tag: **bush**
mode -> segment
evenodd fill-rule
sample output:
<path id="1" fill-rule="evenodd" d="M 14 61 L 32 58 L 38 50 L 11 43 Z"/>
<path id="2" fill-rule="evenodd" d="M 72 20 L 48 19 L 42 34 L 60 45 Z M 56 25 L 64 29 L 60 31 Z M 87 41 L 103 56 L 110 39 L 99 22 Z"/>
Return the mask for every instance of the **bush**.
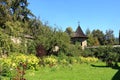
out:
<path id="1" fill-rule="evenodd" d="M 84 63 L 89 63 L 94 62 L 98 62 L 98 58 L 92 57 L 79 57 L 81 62 Z"/>
<path id="2" fill-rule="evenodd" d="M 118 61 L 119 59 L 120 61 L 120 47 L 119 47 L 106 46 L 102 47 L 94 48 L 89 48 L 90 51 L 94 53 L 92 54 L 96 57 L 97 57 L 103 61 L 108 61 L 109 59 L 113 61 L 114 62 Z"/>
<path id="3" fill-rule="evenodd" d="M 67 45 L 70 47 L 67 48 L 66 55 L 69 56 L 75 56 L 73 57 L 80 56 L 83 52 L 83 51 L 81 47 L 79 42 L 77 42 L 74 44 Z"/>
<path id="4" fill-rule="evenodd" d="M 81 55 L 85 57 L 94 57 L 94 52 L 91 50 L 87 48 L 82 52 L 82 54 Z"/>
<path id="5" fill-rule="evenodd" d="M 9 76 L 10 76 L 10 75 L 11 70 L 16 70 L 16 68 L 20 66 L 21 63 L 25 65 L 27 69 L 32 69 L 36 70 L 37 69 L 39 65 L 39 61 L 40 61 L 36 56 L 32 55 L 27 55 L 19 53 L 15 53 L 6 58 L 0 58 L 0 60 L 1 66 L 0 64 L 2 75 Z"/>
<path id="6" fill-rule="evenodd" d="M 47 49 L 48 53 L 48 54 L 52 54 L 53 50 L 53 49 L 55 46 L 55 45 L 59 47 L 59 51 L 57 52 L 62 52 L 67 54 L 69 45 L 70 45 L 70 38 L 67 34 L 67 33 L 64 32 L 58 29 L 58 30 L 50 28 L 52 27 L 46 26 L 40 26 L 40 30 L 39 28 L 38 33 L 35 40 L 36 45 L 43 45 L 46 51 Z"/>
<path id="7" fill-rule="evenodd" d="M 53 55 L 45 57 L 43 59 L 43 64 L 46 66 L 52 66 L 56 65 L 58 61 L 55 56 L 51 56 Z"/>
<path id="8" fill-rule="evenodd" d="M 60 65 L 58 64 L 65 66 L 63 65 L 75 64 L 84 63 L 88 63 L 97 62 L 98 60 L 98 58 L 92 57 L 81 57 L 83 56 L 74 57 L 63 55 L 62 55 L 58 57 L 51 55 L 52 56 L 47 56 L 45 57 L 41 60 L 43 65 L 46 66 L 52 67 L 53 66 Z"/>

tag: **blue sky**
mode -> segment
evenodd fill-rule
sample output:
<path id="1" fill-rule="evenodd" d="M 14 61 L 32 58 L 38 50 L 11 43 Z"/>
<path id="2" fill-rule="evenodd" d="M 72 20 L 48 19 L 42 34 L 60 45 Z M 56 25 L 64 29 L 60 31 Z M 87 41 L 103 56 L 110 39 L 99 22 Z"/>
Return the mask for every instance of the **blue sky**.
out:
<path id="1" fill-rule="evenodd" d="M 28 0 L 29 4 L 30 3 L 28 7 L 33 13 L 34 14 L 38 17 L 40 17 L 41 21 L 44 22 L 48 21 L 48 25 L 52 27 L 57 27 L 63 30 L 64 30 L 68 27 L 72 27 L 74 31 L 76 29 L 78 25 L 78 20 L 80 23 L 80 25 L 83 31 L 85 32 L 88 28 L 92 31 L 93 29 L 97 29 L 102 30 L 105 34 L 105 31 L 110 29 L 114 31 L 115 37 L 118 37 L 120 28 L 120 0 Z"/>

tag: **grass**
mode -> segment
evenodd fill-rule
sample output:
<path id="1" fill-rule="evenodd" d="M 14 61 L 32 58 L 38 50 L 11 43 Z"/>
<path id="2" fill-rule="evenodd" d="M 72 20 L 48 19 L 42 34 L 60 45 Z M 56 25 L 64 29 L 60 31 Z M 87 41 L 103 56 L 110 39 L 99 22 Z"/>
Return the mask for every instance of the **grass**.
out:
<path id="1" fill-rule="evenodd" d="M 118 79 L 115 74 L 117 74 L 117 76 L 120 76 L 120 74 L 116 72 L 120 72 L 119 71 L 118 69 L 113 69 L 109 67 L 105 67 L 105 63 L 99 62 L 100 63 L 96 63 L 92 64 L 95 66 L 91 66 L 91 64 L 78 64 L 63 66 L 56 66 L 51 68 L 49 67 L 42 67 L 37 71 L 29 70 L 27 71 L 25 76 L 26 80 L 120 80 L 120 78 Z"/>

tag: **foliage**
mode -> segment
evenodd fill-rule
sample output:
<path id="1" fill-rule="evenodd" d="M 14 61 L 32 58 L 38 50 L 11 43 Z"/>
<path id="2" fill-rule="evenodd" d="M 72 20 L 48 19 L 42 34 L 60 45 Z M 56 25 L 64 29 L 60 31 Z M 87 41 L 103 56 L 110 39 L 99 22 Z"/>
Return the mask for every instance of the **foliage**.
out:
<path id="1" fill-rule="evenodd" d="M 15 74 L 11 76 L 10 79 L 15 80 L 25 80 L 24 76 L 25 74 L 26 68 L 26 64 L 24 63 L 20 63 L 18 67 L 15 69 L 17 70 L 11 70 L 11 74 L 13 74 Z M 14 71 L 14 73 L 12 72 Z"/>
<path id="2" fill-rule="evenodd" d="M 116 37 L 115 40 L 115 44 L 113 45 L 119 45 L 119 37 Z"/>
<path id="3" fill-rule="evenodd" d="M 63 53 L 67 53 L 68 50 L 67 50 L 70 43 L 70 37 L 64 32 L 63 32 L 60 30 L 53 29 L 48 26 L 39 26 L 39 29 L 36 36 L 36 40 L 35 41 L 36 45 L 43 45 L 47 51 L 52 52 L 52 50 L 56 44 L 60 49 L 60 51 L 65 52 Z"/>
<path id="4" fill-rule="evenodd" d="M 7 52 L 10 52 L 10 45 L 12 44 L 10 40 L 10 36 L 9 36 L 3 32 L 4 31 L 0 29 L 0 55 L 1 55 Z"/>
<path id="5" fill-rule="evenodd" d="M 115 39 L 113 32 L 113 30 L 106 30 L 106 33 L 105 34 L 101 31 L 99 29 L 91 31 L 88 29 L 86 30 L 86 34 L 88 37 L 88 41 L 87 39 L 88 43 L 88 46 L 93 46 L 106 45 L 112 45 L 116 44 Z"/>
<path id="6" fill-rule="evenodd" d="M 39 66 L 39 62 L 40 60 L 38 58 L 31 54 L 32 55 L 28 55 L 17 53 L 13 53 L 15 54 L 11 54 L 9 57 L 5 58 L 0 58 L 0 64 L 1 62 L 0 68 L 1 66 L 1 72 L 3 76 L 9 76 L 9 77 L 13 74 L 10 72 L 14 70 L 15 72 L 18 66 L 19 68 L 21 63 L 27 66 L 25 67 L 28 69 L 32 69 L 36 70 Z"/>
<path id="7" fill-rule="evenodd" d="M 32 18 L 29 25 L 28 22 L 24 23 L 19 21 L 6 21 L 4 25 L 4 29 L 1 28 L 1 35 L 3 35 L 3 37 L 4 37 L 4 35 L 2 33 L 3 32 L 5 32 L 5 35 L 10 38 L 7 39 L 11 41 L 8 41 L 7 43 L 9 47 L 9 49 L 7 49 L 7 51 L 12 52 L 29 53 L 36 53 L 35 49 L 36 47 L 37 46 L 41 44 L 44 46 L 47 51 L 52 52 L 52 48 L 53 49 L 55 45 L 59 46 L 60 50 L 61 51 L 67 54 L 69 49 L 70 41 L 70 37 L 66 34 L 68 33 L 62 32 L 62 31 L 58 29 L 58 31 L 55 27 L 54 29 L 46 25 L 43 25 L 40 21 L 40 20 L 33 19 L 32 21 Z M 29 37 L 24 37 L 27 35 Z M 0 41 L 2 44 L 3 42 Z M 2 38 L 2 40 L 3 39 L 5 38 Z M 17 42 L 18 41 L 20 42 Z"/>
<path id="8" fill-rule="evenodd" d="M 35 50 L 36 45 L 34 41 L 32 40 L 26 40 L 28 41 L 27 44 L 27 53 L 31 54 L 32 52 L 32 54 L 36 53 L 36 48 Z"/>
<path id="9" fill-rule="evenodd" d="M 97 37 L 95 36 L 94 36 L 93 32 L 91 32 L 88 28 L 86 31 L 87 38 L 88 37 L 87 41 L 87 45 L 90 46 L 98 46 L 100 44 Z"/>
<path id="10" fill-rule="evenodd" d="M 7 21 L 15 20 L 13 21 L 17 20 L 24 21 L 28 21 L 29 20 L 29 16 L 33 16 L 33 15 L 29 9 L 27 8 L 28 4 L 27 0 L 17 0 L 19 1 L 14 0 L 10 1 L 12 0 L 1 0 L 0 3 L 0 7 L 1 5 L 0 10 L 0 16 L 1 14 L 0 19 L 1 20 L 0 24 L 3 24 Z"/>
<path id="11" fill-rule="evenodd" d="M 15 22 L 11 21 L 7 21 L 4 26 L 6 27 L 3 29 L 0 28 L 0 36 L 1 34 L 0 38 L 1 36 L 0 41 L 0 45 L 1 43 L 0 47 L 2 50 L 1 54 L 2 52 L 3 54 L 3 48 L 7 53 L 12 52 L 16 52 L 27 53 L 27 49 L 26 42 L 27 42 L 23 34 L 24 31 L 23 26 L 24 24 L 19 21 L 13 21 Z"/>
<path id="12" fill-rule="evenodd" d="M 81 62 L 85 63 L 96 62 L 98 61 L 98 58 L 92 57 L 80 57 Z"/>
<path id="13" fill-rule="evenodd" d="M 99 58 L 100 59 L 104 61 L 106 61 L 110 60 L 114 62 L 118 62 L 120 58 L 120 48 L 118 47 L 105 46 L 96 48 L 91 48 L 89 49 L 91 53 L 92 51 L 94 56 Z"/>
<path id="14" fill-rule="evenodd" d="M 94 30 L 92 31 L 93 37 L 98 39 L 98 43 L 100 43 L 100 45 L 104 45 L 104 33 L 98 29 L 96 30 Z"/>
<path id="15" fill-rule="evenodd" d="M 52 67 L 58 65 L 59 65 L 59 64 L 64 66 L 65 65 L 74 64 L 79 63 L 77 64 L 82 63 L 88 63 L 97 62 L 98 60 L 98 58 L 92 57 L 84 57 L 80 56 L 78 57 L 64 56 L 66 55 L 59 57 L 61 56 L 57 57 L 52 55 L 50 56 L 44 57 L 42 61 L 41 59 L 43 65 Z"/>
<path id="16" fill-rule="evenodd" d="M 105 39 L 105 44 L 111 45 L 115 44 L 115 36 L 114 38 L 113 30 L 106 30 Z"/>
<path id="17" fill-rule="evenodd" d="M 119 31 L 119 46 L 120 44 L 120 29 Z"/>
<path id="18" fill-rule="evenodd" d="M 32 54 L 28 55 L 16 53 L 12 55 L 9 57 L 13 60 L 15 60 L 11 62 L 16 63 L 16 65 L 19 65 L 20 61 L 21 62 L 26 64 L 28 69 L 37 69 L 39 63 L 39 59 L 35 56 Z M 17 57 L 14 57 L 15 56 Z"/>
<path id="19" fill-rule="evenodd" d="M 50 66 L 55 66 L 56 65 L 58 61 L 55 56 L 48 56 L 44 58 L 43 61 L 44 65 L 47 66 L 47 65 Z"/>
<path id="20" fill-rule="evenodd" d="M 91 32 L 87 32 L 88 40 L 87 38 L 88 46 L 98 46 L 100 44 L 97 37 L 94 37 L 92 33 Z"/>
<path id="21" fill-rule="evenodd" d="M 76 44 L 70 44 L 66 45 L 69 47 L 66 47 L 66 55 L 69 56 L 80 56 L 83 51 L 82 50 L 81 46 L 79 42 L 74 43 Z"/>
<path id="22" fill-rule="evenodd" d="M 23 33 L 23 23 L 22 23 L 19 21 L 13 21 L 15 22 L 11 21 L 7 21 L 4 26 L 5 26 L 4 32 L 8 34 L 10 36 L 18 37 L 22 36 L 21 33 Z"/>
<path id="23" fill-rule="evenodd" d="M 43 24 L 41 20 L 33 17 L 34 16 L 28 8 L 28 1 L 26 0 L 18 0 L 20 1 L 12 0 L 1 0 L 0 3 L 0 54 L 6 53 L 7 51 L 8 55 L 10 52 L 15 52 L 27 54 L 29 53 L 29 54 L 33 53 L 34 55 L 36 52 L 36 47 L 40 45 L 43 45 L 48 53 L 49 54 L 53 54 L 53 50 L 56 45 L 59 47 L 59 50 L 57 55 L 61 53 L 64 53 L 65 55 L 74 56 L 78 56 L 82 54 L 83 56 L 83 51 L 81 50 L 81 46 L 77 44 L 74 45 L 72 44 L 71 43 L 70 37 L 72 33 L 73 32 L 71 27 L 68 27 L 65 32 L 57 28 L 52 28 L 47 24 Z M 103 32 L 99 30 L 93 30 L 91 33 L 89 30 L 86 32 L 88 37 L 88 46 L 94 46 L 103 45 L 104 41 L 106 41 L 106 44 L 110 44 L 108 43 L 114 44 L 114 37 L 113 32 L 112 30 L 106 31 L 106 34 L 103 34 Z M 87 50 L 86 53 L 87 55 Z M 103 40 L 104 39 L 106 40 Z M 14 41 L 15 40 L 17 41 Z"/>
<path id="24" fill-rule="evenodd" d="M 95 51 L 93 51 L 88 48 L 86 48 L 81 54 L 81 56 L 86 57 L 95 57 L 94 52 Z"/>
<path id="25" fill-rule="evenodd" d="M 71 37 L 73 33 L 73 31 L 71 27 L 67 27 L 65 31 L 65 32 Z"/>
<path id="26" fill-rule="evenodd" d="M 32 33 L 28 31 L 30 31 L 29 27 L 30 27 L 32 26 L 28 23 L 32 23 L 32 19 L 34 15 L 31 12 L 28 8 L 27 9 L 28 4 L 27 0 L 17 0 L 19 1 L 14 0 L 10 1 L 12 0 L 1 0 L 0 3 L 0 38 L 1 36 L 0 42 L 1 46 L 0 44 L 0 53 L 3 54 L 4 54 L 4 52 L 10 53 L 8 52 L 20 52 L 25 53 L 30 52 L 28 53 L 34 52 L 35 49 L 31 51 L 28 51 L 32 49 L 27 49 L 32 47 L 29 45 L 27 47 L 26 42 L 29 44 L 29 42 L 28 43 L 25 37 L 25 35 L 30 35 L 25 33 L 27 31 L 30 33 Z M 17 43 L 18 40 L 21 43 Z"/>

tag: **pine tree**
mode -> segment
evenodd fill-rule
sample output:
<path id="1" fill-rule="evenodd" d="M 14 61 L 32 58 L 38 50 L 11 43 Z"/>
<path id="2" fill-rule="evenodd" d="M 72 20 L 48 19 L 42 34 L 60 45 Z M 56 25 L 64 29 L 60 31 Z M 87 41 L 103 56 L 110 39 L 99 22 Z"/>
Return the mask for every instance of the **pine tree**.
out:
<path id="1" fill-rule="evenodd" d="M 120 44 L 120 29 L 119 31 L 119 46 Z"/>
<path id="2" fill-rule="evenodd" d="M 27 7 L 28 7 L 28 3 L 27 0 L 12 0 L 11 8 L 11 12 L 14 16 L 15 21 L 16 20 L 20 20 L 18 19 L 22 20 L 26 21 L 24 20 L 29 20 L 29 16 L 34 16 L 31 12 Z"/>
<path id="3" fill-rule="evenodd" d="M 106 43 L 104 44 L 109 45 L 111 45 L 115 44 L 115 38 L 113 32 L 113 30 L 106 30 L 105 39 Z"/>
<path id="4" fill-rule="evenodd" d="M 3 24 L 7 21 L 15 20 L 13 21 L 18 20 L 26 21 L 27 19 L 27 21 L 31 18 L 29 17 L 33 17 L 34 16 L 31 11 L 27 8 L 28 6 L 28 4 L 27 0 L 0 0 L 0 25 Z"/>

